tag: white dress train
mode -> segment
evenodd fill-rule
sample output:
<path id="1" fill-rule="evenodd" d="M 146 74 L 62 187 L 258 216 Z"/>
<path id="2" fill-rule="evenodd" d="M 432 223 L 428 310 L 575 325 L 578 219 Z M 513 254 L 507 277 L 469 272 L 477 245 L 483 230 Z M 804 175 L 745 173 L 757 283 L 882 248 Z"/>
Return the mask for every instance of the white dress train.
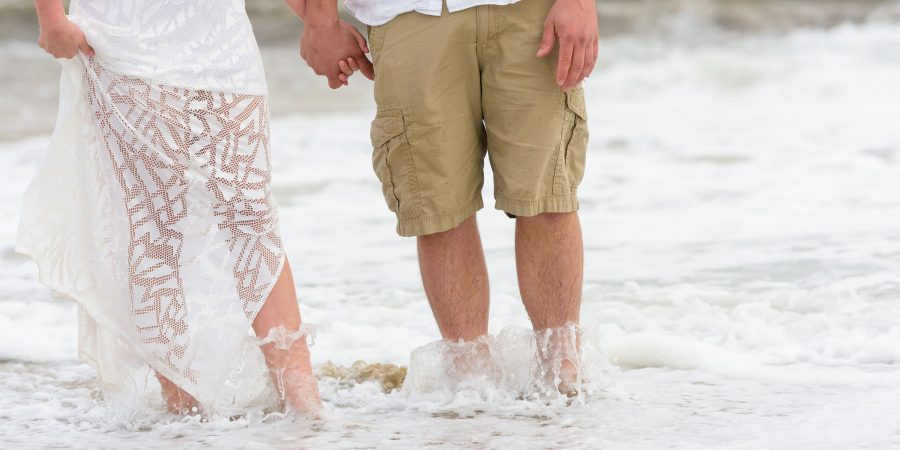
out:
<path id="1" fill-rule="evenodd" d="M 72 0 L 69 17 L 82 28 L 97 55 L 90 58 L 82 54 L 63 63 L 59 116 L 47 155 L 25 195 L 17 248 L 38 262 L 41 282 L 79 304 L 79 348 L 82 358 L 95 365 L 104 392 L 125 392 L 146 381 L 152 370 L 164 375 L 211 410 L 235 405 L 237 396 L 229 378 L 249 364 L 244 358 L 261 367 L 261 357 L 246 354 L 248 329 L 280 274 L 285 258 L 278 230 L 277 212 L 270 193 L 269 125 L 264 74 L 257 45 L 242 0 Z"/>

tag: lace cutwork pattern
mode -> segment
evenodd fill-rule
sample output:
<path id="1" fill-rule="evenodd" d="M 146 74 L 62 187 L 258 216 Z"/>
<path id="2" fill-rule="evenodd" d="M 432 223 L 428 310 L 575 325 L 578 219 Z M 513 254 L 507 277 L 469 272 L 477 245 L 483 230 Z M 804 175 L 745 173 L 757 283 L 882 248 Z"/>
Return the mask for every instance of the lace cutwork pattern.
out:
<path id="1" fill-rule="evenodd" d="M 265 100 L 259 96 L 192 90 L 154 84 L 140 78 L 111 74 L 92 61 L 85 72 L 86 99 L 93 114 L 109 172 L 121 194 L 129 225 L 127 257 L 128 273 L 128 293 L 135 325 L 141 345 L 149 346 L 162 365 L 190 382 L 199 382 L 192 358 L 197 353 L 190 351 L 191 333 L 184 285 L 193 281 L 182 270 L 184 239 L 204 239 L 225 236 L 232 264 L 230 274 L 245 318 L 252 319 L 277 278 L 283 254 L 281 241 L 277 231 L 277 216 L 269 191 L 270 178 L 268 122 Z M 192 220 L 195 214 L 211 214 L 216 224 L 215 234 L 186 236 L 183 222 Z"/>
<path id="2" fill-rule="evenodd" d="M 36 260 L 41 282 L 79 304 L 79 355 L 96 368 L 100 386 L 109 398 L 121 396 L 128 401 L 158 390 L 151 368 L 197 398 L 207 411 L 234 407 L 239 398 L 250 400 L 253 389 L 265 384 L 265 366 L 258 351 L 248 353 L 248 328 L 280 275 L 284 257 L 270 185 L 269 123 L 262 63 L 242 0 L 72 0 L 69 17 L 83 29 L 97 56 L 88 58 L 81 54 L 63 63 L 60 91 L 60 112 L 46 156 L 24 196 L 17 249 Z M 237 373 L 263 377 L 262 384 L 237 377 Z"/>

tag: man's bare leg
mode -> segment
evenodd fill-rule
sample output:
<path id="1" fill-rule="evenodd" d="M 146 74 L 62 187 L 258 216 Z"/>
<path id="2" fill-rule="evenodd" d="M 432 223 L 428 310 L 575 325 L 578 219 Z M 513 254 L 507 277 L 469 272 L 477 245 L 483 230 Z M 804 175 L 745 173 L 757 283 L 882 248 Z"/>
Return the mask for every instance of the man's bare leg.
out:
<path id="1" fill-rule="evenodd" d="M 321 403 L 317 383 L 312 371 L 309 351 L 305 337 L 298 337 L 285 348 L 280 348 L 277 342 L 269 343 L 262 346 L 262 352 L 279 393 L 286 404 L 301 413 L 313 415 L 321 408 Z M 271 330 L 281 327 L 286 334 L 296 333 L 300 329 L 301 319 L 291 268 L 286 259 L 281 274 L 252 325 L 255 333 L 260 338 L 266 338 Z"/>
<path id="2" fill-rule="evenodd" d="M 420 269 L 426 294 L 443 339 L 455 341 L 461 340 L 470 341 L 487 334 L 489 302 L 489 287 L 487 270 L 475 215 L 472 215 L 456 228 L 442 232 L 418 237 L 418 252 Z"/>
<path id="3" fill-rule="evenodd" d="M 579 324 L 583 279 L 583 246 L 581 228 L 577 213 L 546 213 L 531 217 L 518 217 L 516 224 L 516 257 L 519 285 L 522 299 L 535 331 L 544 331 Z M 577 383 L 579 359 L 576 350 L 571 348 L 571 333 L 557 332 L 550 335 L 549 346 L 559 352 L 563 352 L 559 376 L 559 391 L 570 394 Z"/>

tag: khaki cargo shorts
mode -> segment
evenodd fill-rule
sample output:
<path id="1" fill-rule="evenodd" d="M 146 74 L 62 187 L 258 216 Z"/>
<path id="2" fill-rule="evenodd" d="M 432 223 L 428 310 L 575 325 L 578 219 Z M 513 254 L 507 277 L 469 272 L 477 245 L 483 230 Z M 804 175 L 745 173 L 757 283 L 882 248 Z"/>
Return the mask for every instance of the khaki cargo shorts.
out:
<path id="1" fill-rule="evenodd" d="M 440 18 L 411 12 L 369 30 L 369 45 L 374 59 L 377 114 L 371 126 L 374 169 L 382 184 L 385 200 L 398 219 L 397 232 L 403 236 L 425 235 L 451 229 L 483 207 L 481 192 L 484 178 L 484 160 L 487 153 L 494 175 L 496 208 L 512 216 L 532 216 L 542 213 L 575 212 L 578 208 L 576 190 L 583 176 L 588 136 L 583 90 L 580 85 L 567 94 L 555 84 L 556 52 L 542 59 L 536 57 L 544 21 L 554 0 L 523 0 L 512 5 L 475 7 L 450 14 L 445 10 Z"/>

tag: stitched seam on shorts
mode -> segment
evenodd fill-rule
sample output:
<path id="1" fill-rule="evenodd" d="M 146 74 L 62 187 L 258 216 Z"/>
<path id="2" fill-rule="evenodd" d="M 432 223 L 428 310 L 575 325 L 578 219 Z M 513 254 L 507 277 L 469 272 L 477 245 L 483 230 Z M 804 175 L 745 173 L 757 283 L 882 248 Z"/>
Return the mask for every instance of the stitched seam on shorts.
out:
<path id="1" fill-rule="evenodd" d="M 519 201 L 506 199 L 498 196 L 495 208 L 515 216 L 532 216 L 543 213 L 561 213 L 574 212 L 579 209 L 579 204 L 576 194 L 562 196 L 546 196 L 536 200 Z"/>
<path id="2" fill-rule="evenodd" d="M 424 209 L 422 205 L 422 201 L 421 190 L 418 178 L 418 173 L 416 167 L 413 149 L 413 143 L 409 136 L 413 122 L 409 108 L 404 105 L 402 108 L 403 113 L 402 116 L 404 132 L 403 133 L 404 137 L 407 141 L 408 149 L 408 158 L 412 177 L 414 185 L 415 208 L 410 213 L 411 217 L 417 217 L 424 214 Z"/>
<path id="3" fill-rule="evenodd" d="M 576 194 L 571 195 L 543 197 L 536 200 L 513 200 L 502 198 L 496 198 L 495 208 L 514 215 L 537 214 L 545 212 L 559 212 L 574 211 L 578 209 L 579 204 Z"/>
<path id="4" fill-rule="evenodd" d="M 571 193 L 569 194 L 553 194 L 541 196 L 536 198 L 524 199 L 519 199 L 510 197 L 503 195 L 496 195 L 497 199 L 502 199 L 507 201 L 518 202 L 538 202 L 542 201 L 546 199 L 556 199 L 573 197 L 577 194 Z"/>
<path id="5" fill-rule="evenodd" d="M 572 129 L 566 146 L 565 159 L 565 169 L 569 179 L 568 188 L 569 192 L 575 192 L 581 180 L 577 176 L 573 176 L 569 162 L 570 155 L 575 159 L 578 155 L 572 152 L 572 143 L 575 139 L 580 126 L 585 129 L 582 132 L 587 133 L 587 124 L 586 113 L 583 108 L 583 89 L 580 85 L 565 95 L 566 99 L 565 108 L 572 113 L 573 117 Z M 582 98 L 580 103 L 575 96 L 580 93 Z M 573 105 L 577 105 L 579 109 L 572 108 Z M 587 148 L 583 150 L 586 152 Z"/>
<path id="6" fill-rule="evenodd" d="M 407 219 L 398 219 L 397 233 L 405 236 L 410 235 L 420 235 L 433 233 L 438 231 L 429 231 L 436 225 L 441 225 L 443 222 L 452 221 L 457 218 L 457 225 L 467 218 L 470 215 L 483 208 L 483 199 L 478 195 L 474 199 L 462 207 L 452 211 L 438 214 Z M 466 213 L 466 217 L 456 217 Z"/>
<path id="7" fill-rule="evenodd" d="M 498 18 L 501 11 L 497 5 L 488 5 L 488 29 L 486 33 L 486 37 L 487 41 L 486 44 L 488 48 L 494 48 L 494 44 L 496 41 L 496 37 L 499 32 L 499 22 Z"/>
<path id="8" fill-rule="evenodd" d="M 490 5 L 480 5 L 475 7 L 475 29 L 476 51 L 476 55 L 479 67 L 479 70 L 483 70 L 485 65 L 485 52 L 487 41 L 487 30 L 483 29 L 487 27 L 487 22 L 488 6 Z"/>
<path id="9" fill-rule="evenodd" d="M 566 182 L 564 184 L 565 164 L 565 149 L 564 144 L 568 144 L 564 141 L 567 128 L 566 114 L 567 110 L 567 94 L 561 91 L 562 97 L 560 104 L 559 112 L 561 121 L 561 125 L 559 133 L 559 137 L 556 150 L 556 163 L 554 169 L 554 175 L 552 183 L 552 189 L 555 195 L 566 195 L 562 193 L 557 193 L 557 189 L 561 192 L 565 191 Z"/>
<path id="10" fill-rule="evenodd" d="M 470 209 L 480 202 L 484 202 L 480 198 L 476 198 L 465 205 L 452 211 L 431 215 L 425 215 L 413 218 L 406 218 L 401 220 L 401 222 L 408 223 L 438 222 L 443 221 Z"/>

